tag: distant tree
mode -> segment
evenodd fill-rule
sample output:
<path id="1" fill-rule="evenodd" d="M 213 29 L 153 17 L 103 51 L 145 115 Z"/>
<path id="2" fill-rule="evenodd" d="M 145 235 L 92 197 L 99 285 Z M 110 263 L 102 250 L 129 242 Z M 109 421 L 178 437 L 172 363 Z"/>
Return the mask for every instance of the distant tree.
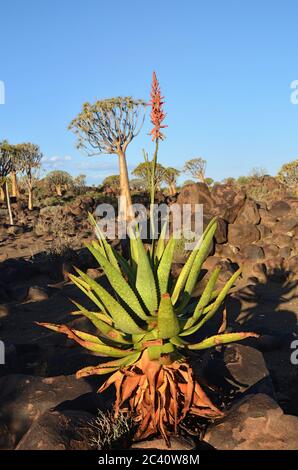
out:
<path id="1" fill-rule="evenodd" d="M 146 189 L 150 192 L 151 186 L 151 178 L 152 162 L 151 162 L 147 160 L 139 164 L 132 172 L 133 175 L 143 180 L 144 184 L 146 185 Z M 160 186 L 164 178 L 165 173 L 166 169 L 161 164 L 157 163 L 156 163 L 155 167 L 155 171 L 154 182 L 155 189 L 160 189 Z"/>
<path id="2" fill-rule="evenodd" d="M 130 179 L 130 189 L 134 191 L 142 191 L 146 190 L 146 182 L 141 178 L 134 178 Z"/>
<path id="3" fill-rule="evenodd" d="M 278 173 L 278 178 L 290 188 L 298 195 L 298 159 L 291 162 L 287 163 L 283 165 Z"/>
<path id="4" fill-rule="evenodd" d="M 250 170 L 249 175 L 249 176 L 256 179 L 261 178 L 267 174 L 268 174 L 267 170 L 265 168 L 261 167 L 254 167 Z"/>
<path id="5" fill-rule="evenodd" d="M 228 177 L 224 179 L 223 182 L 225 184 L 230 185 L 234 185 L 236 182 L 235 178 L 231 177 Z"/>
<path id="6" fill-rule="evenodd" d="M 81 194 L 84 190 L 86 186 L 86 175 L 82 174 L 79 175 L 73 178 L 73 186 L 75 190 L 78 194 Z"/>
<path id="7" fill-rule="evenodd" d="M 11 196 L 15 198 L 19 198 L 20 195 L 19 190 L 18 179 L 17 175 L 21 170 L 21 157 L 19 151 L 19 146 L 10 144 L 12 164 L 13 165 L 12 170 L 10 174 L 11 186 Z"/>
<path id="8" fill-rule="evenodd" d="M 13 170 L 12 153 L 11 145 L 5 140 L 0 143 L 0 185 L 2 189 L 5 188 L 5 194 L 6 200 L 9 219 L 10 224 L 13 225 L 13 219 L 10 201 L 10 197 L 8 183 L 8 176 L 11 172 Z"/>
<path id="9" fill-rule="evenodd" d="M 183 171 L 190 174 L 193 177 L 201 182 L 205 182 L 206 161 L 206 160 L 203 159 L 199 157 L 186 161 L 184 166 Z"/>
<path id="10" fill-rule="evenodd" d="M 191 180 L 185 180 L 182 185 L 182 187 L 185 186 L 189 185 L 196 184 L 195 181 Z"/>
<path id="11" fill-rule="evenodd" d="M 239 176 L 237 179 L 237 183 L 242 186 L 247 184 L 251 181 L 251 177 L 245 176 Z"/>
<path id="12" fill-rule="evenodd" d="M 125 198 L 125 206 L 122 210 L 121 218 L 130 219 L 130 209 L 132 204 L 129 183 L 126 155 L 127 147 L 140 131 L 145 117 L 144 111 L 146 106 L 145 102 L 141 100 L 136 100 L 131 97 L 118 97 L 95 102 L 95 104 L 85 103 L 81 112 L 70 124 L 70 129 L 73 130 L 78 137 L 78 148 L 84 148 L 91 155 L 99 154 L 103 153 L 108 154 L 117 154 L 119 159 L 120 189 L 120 194 Z"/>
<path id="13" fill-rule="evenodd" d="M 73 182 L 72 176 L 67 172 L 65 171 L 59 170 L 56 170 L 52 171 L 46 175 L 46 181 L 50 189 L 56 191 L 57 196 L 61 197 L 63 193 L 63 190 L 67 190 L 68 189 L 72 186 Z"/>
<path id="14" fill-rule="evenodd" d="M 26 185 L 28 192 L 28 209 L 33 211 L 33 191 L 37 180 L 38 172 L 40 168 L 43 155 L 40 150 L 39 146 L 32 143 L 25 143 L 17 145 L 17 150 L 19 162 L 19 168 L 23 176 L 25 185 Z"/>
<path id="15" fill-rule="evenodd" d="M 214 183 L 214 180 L 213 179 L 209 177 L 210 178 L 205 178 L 205 183 L 209 186 L 207 187 L 212 187 Z"/>
<path id="16" fill-rule="evenodd" d="M 119 194 L 120 186 L 120 176 L 118 175 L 110 175 L 103 180 L 102 186 L 103 186 L 105 191 L 108 191 L 113 193 L 114 194 Z"/>
<path id="17" fill-rule="evenodd" d="M 178 176 L 180 175 L 180 171 L 172 167 L 169 167 L 165 169 L 163 176 L 163 180 L 168 186 L 170 195 L 172 195 L 176 194 L 177 190 L 176 185 Z"/>

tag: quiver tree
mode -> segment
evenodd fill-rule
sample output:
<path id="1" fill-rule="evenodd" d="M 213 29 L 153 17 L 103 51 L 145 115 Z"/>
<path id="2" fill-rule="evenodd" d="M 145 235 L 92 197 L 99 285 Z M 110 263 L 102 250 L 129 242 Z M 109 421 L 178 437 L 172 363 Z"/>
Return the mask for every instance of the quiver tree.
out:
<path id="1" fill-rule="evenodd" d="M 10 203 L 10 199 L 8 183 L 8 176 L 11 172 L 13 168 L 13 164 L 11 154 L 12 156 L 12 146 L 6 141 L 2 141 L 0 144 L 0 185 L 2 189 L 5 188 L 5 194 L 10 224 L 13 225 L 13 219 L 11 207 Z"/>
<path id="2" fill-rule="evenodd" d="M 85 187 L 86 187 L 86 175 L 82 174 L 79 174 L 79 175 L 73 178 L 73 184 L 74 188 L 78 194 L 83 192 Z"/>
<path id="3" fill-rule="evenodd" d="M 118 155 L 119 163 L 120 187 L 120 193 L 123 198 L 124 206 L 121 210 L 122 214 L 121 219 L 130 219 L 131 198 L 126 157 L 126 151 L 129 144 L 139 133 L 144 120 L 144 110 L 146 103 L 141 100 L 136 100 L 131 97 L 116 97 L 114 98 L 98 101 L 93 104 L 85 103 L 81 112 L 71 123 L 69 127 L 78 136 L 78 148 L 82 148 L 86 150 L 89 155 L 104 154 L 114 154 Z"/>
<path id="4" fill-rule="evenodd" d="M 17 176 L 17 173 L 21 171 L 21 156 L 19 150 L 19 145 L 10 145 L 11 153 L 12 166 L 12 170 L 10 174 L 11 186 L 11 196 L 15 198 L 19 198 L 20 194 L 19 192 L 19 188 Z"/>
<path id="5" fill-rule="evenodd" d="M 24 143 L 17 146 L 19 158 L 19 166 L 24 178 L 24 181 L 28 191 L 28 209 L 33 211 L 33 192 L 34 188 L 37 178 L 38 171 L 40 167 L 43 156 L 40 150 L 39 146 L 31 143 Z"/>
<path id="6" fill-rule="evenodd" d="M 152 162 L 147 160 L 139 164 L 132 172 L 132 174 L 143 181 L 146 188 L 150 193 L 152 182 Z M 154 177 L 153 182 L 155 190 L 159 190 L 161 184 L 163 180 L 164 182 L 164 177 L 166 170 L 161 164 L 157 163 L 155 165 Z"/>
<path id="7" fill-rule="evenodd" d="M 180 171 L 174 168 L 170 167 L 166 168 L 163 176 L 163 180 L 165 181 L 169 188 L 169 192 L 171 196 L 172 195 L 176 194 L 176 185 L 177 179 L 180 174 Z"/>
<path id="8" fill-rule="evenodd" d="M 298 159 L 291 162 L 284 164 L 281 168 L 278 174 L 278 178 L 298 195 Z"/>
<path id="9" fill-rule="evenodd" d="M 183 171 L 189 174 L 193 177 L 204 183 L 205 181 L 206 162 L 207 161 L 203 159 L 199 157 L 200 158 L 196 158 L 186 161 L 184 167 L 183 166 Z"/>
<path id="10" fill-rule="evenodd" d="M 68 189 L 73 185 L 73 181 L 72 177 L 68 172 L 60 170 L 55 170 L 53 171 L 52 171 L 46 175 L 46 181 L 51 191 L 55 191 L 57 196 L 61 197 L 63 195 L 63 191 L 67 190 Z"/>
<path id="11" fill-rule="evenodd" d="M 111 176 L 107 176 L 103 181 L 102 185 L 104 189 L 105 192 L 115 194 L 115 195 L 119 194 L 120 183 L 120 179 L 119 175 L 109 175 Z"/>

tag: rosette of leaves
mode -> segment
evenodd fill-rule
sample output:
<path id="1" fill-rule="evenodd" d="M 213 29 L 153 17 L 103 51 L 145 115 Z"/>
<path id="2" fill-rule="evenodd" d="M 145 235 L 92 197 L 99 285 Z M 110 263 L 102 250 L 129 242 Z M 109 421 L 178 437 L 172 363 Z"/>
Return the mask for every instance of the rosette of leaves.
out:
<path id="1" fill-rule="evenodd" d="M 183 353 L 207 349 L 221 344 L 239 341 L 255 334 L 250 332 L 225 333 L 221 332 L 196 343 L 192 339 L 194 334 L 215 316 L 240 273 L 239 269 L 220 290 L 215 289 L 220 267 L 213 271 L 200 298 L 194 302 L 192 294 L 197 283 L 202 265 L 208 254 L 217 226 L 216 220 L 211 220 L 176 280 L 172 279 L 171 270 L 176 241 L 175 237 L 166 241 L 164 227 L 152 255 L 147 251 L 137 231 L 130 235 L 130 259 L 126 259 L 114 249 L 106 240 L 93 219 L 98 240 L 87 246 L 103 270 L 110 285 L 108 289 L 77 268 L 77 275 L 70 275 L 72 281 L 96 306 L 92 311 L 75 302 L 77 309 L 73 314 L 86 316 L 97 329 L 98 335 L 93 335 L 62 325 L 38 323 L 52 330 L 65 334 L 85 348 L 101 356 L 113 359 L 97 366 L 85 367 L 77 372 L 78 378 L 94 375 L 112 374 L 98 391 L 101 392 L 112 384 L 116 387 L 115 416 L 121 411 L 130 411 L 139 423 L 135 438 L 140 439 L 160 432 L 169 445 L 169 434 L 179 432 L 179 424 L 188 413 L 212 419 L 222 417 L 223 413 L 213 404 L 196 379 L 188 362 Z"/>

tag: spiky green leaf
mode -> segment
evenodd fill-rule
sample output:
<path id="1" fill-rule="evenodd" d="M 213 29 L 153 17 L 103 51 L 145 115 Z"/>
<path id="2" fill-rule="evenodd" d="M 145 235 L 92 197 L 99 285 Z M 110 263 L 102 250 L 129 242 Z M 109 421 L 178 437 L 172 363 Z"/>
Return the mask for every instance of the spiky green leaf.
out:
<path id="1" fill-rule="evenodd" d="M 175 336 L 179 333 L 180 329 L 179 322 L 171 301 L 170 295 L 167 293 L 162 295 L 158 311 L 158 315 L 157 317 L 158 323 L 157 327 L 158 333 L 158 337 L 163 339 L 167 339 Z"/>
<path id="2" fill-rule="evenodd" d="M 158 307 L 158 303 L 157 294 L 156 284 L 153 271 L 143 243 L 139 236 L 137 236 L 136 241 L 137 242 L 138 256 L 137 274 L 136 281 L 136 287 L 145 305 L 150 313 L 154 314 Z"/>
<path id="3" fill-rule="evenodd" d="M 132 318 L 126 310 L 97 282 L 81 271 L 77 269 L 77 271 L 85 282 L 89 284 L 90 287 L 100 299 L 100 301 L 104 304 L 105 308 L 109 313 L 113 320 L 117 329 L 121 330 L 126 333 L 130 334 L 134 334 L 141 333 L 144 331 Z"/>

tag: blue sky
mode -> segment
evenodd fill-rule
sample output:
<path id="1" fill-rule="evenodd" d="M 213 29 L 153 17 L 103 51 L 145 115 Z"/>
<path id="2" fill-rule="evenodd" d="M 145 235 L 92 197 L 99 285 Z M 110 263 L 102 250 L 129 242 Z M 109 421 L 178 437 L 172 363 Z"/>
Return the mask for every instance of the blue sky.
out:
<path id="1" fill-rule="evenodd" d="M 160 147 L 159 160 L 165 165 L 182 168 L 184 160 L 199 156 L 207 160 L 207 175 L 217 180 L 249 173 L 252 167 L 264 167 L 273 175 L 284 162 L 294 160 L 298 155 L 298 106 L 290 102 L 291 82 L 298 79 L 298 2 L 294 0 L 207 1 L 195 0 L 160 0 L 142 1 L 132 0 L 107 2 L 102 0 L 0 0 L 0 78 L 5 84 L 6 103 L 0 106 L 0 139 L 7 138 L 12 142 L 30 141 L 39 144 L 46 157 L 46 169 L 62 168 L 74 174 L 85 173 L 90 183 L 97 184 L 108 174 L 117 173 L 117 156 L 87 157 L 75 148 L 75 137 L 67 128 L 70 121 L 79 112 L 83 102 L 118 95 L 132 95 L 138 98 L 149 99 L 152 70 L 156 70 L 166 101 L 167 122 L 166 139 Z M 148 132 L 150 125 L 149 116 L 141 134 L 129 147 L 127 155 L 130 169 L 142 160 L 142 148 L 153 151 Z"/>

